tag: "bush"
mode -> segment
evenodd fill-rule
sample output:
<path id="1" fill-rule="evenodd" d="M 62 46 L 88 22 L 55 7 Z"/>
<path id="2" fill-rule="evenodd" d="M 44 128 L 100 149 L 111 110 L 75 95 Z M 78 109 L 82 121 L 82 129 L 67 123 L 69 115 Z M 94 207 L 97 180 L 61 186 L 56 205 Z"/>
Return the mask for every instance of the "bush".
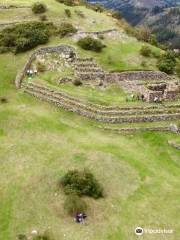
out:
<path id="1" fill-rule="evenodd" d="M 41 21 L 47 21 L 47 16 L 45 15 L 41 15 L 40 18 Z"/>
<path id="2" fill-rule="evenodd" d="M 152 52 L 150 47 L 146 45 L 143 45 L 140 50 L 141 55 L 147 57 L 149 57 L 150 56 Z"/>
<path id="3" fill-rule="evenodd" d="M 159 70 L 168 74 L 173 74 L 174 70 L 175 70 L 176 62 L 175 54 L 171 51 L 167 51 L 166 53 L 162 55 L 159 62 L 157 66 L 158 66 Z"/>
<path id="4" fill-rule="evenodd" d="M 63 10 L 65 11 L 66 16 L 70 18 L 71 16 L 71 11 L 68 9 Z"/>
<path id="5" fill-rule="evenodd" d="M 68 23 L 64 22 L 66 23 L 62 23 L 58 29 L 58 35 L 59 33 L 61 37 L 65 37 L 65 36 L 70 34 L 78 32 L 77 31 L 76 27 L 75 29 L 74 26 L 72 24 Z"/>
<path id="6" fill-rule="evenodd" d="M 26 235 L 24 234 L 19 234 L 17 237 L 18 240 L 27 240 L 28 239 Z"/>
<path id="7" fill-rule="evenodd" d="M 75 1 L 73 0 L 56 0 L 56 1 L 64 4 L 68 6 L 74 6 L 75 5 Z"/>
<path id="8" fill-rule="evenodd" d="M 9 100 L 5 97 L 0 97 L 0 102 L 3 103 L 7 103 L 8 101 Z"/>
<path id="9" fill-rule="evenodd" d="M 118 11 L 112 11 L 112 17 L 118 19 L 118 20 L 122 19 L 121 13 Z"/>
<path id="10" fill-rule="evenodd" d="M 76 86 L 81 86 L 82 84 L 83 83 L 79 80 L 77 79 L 73 81 L 73 84 Z"/>
<path id="11" fill-rule="evenodd" d="M 47 8 L 45 4 L 38 2 L 37 2 L 32 5 L 32 9 L 33 13 L 38 14 L 40 14 L 46 12 Z"/>
<path id="12" fill-rule="evenodd" d="M 78 41 L 78 45 L 82 48 L 86 50 L 91 50 L 97 52 L 101 52 L 102 50 L 105 46 L 105 45 L 100 42 L 102 41 L 89 37 L 84 37 L 86 38 L 82 38 Z"/>
<path id="13" fill-rule="evenodd" d="M 147 63 L 144 61 L 142 61 L 141 64 L 142 67 L 147 67 Z"/>
<path id="14" fill-rule="evenodd" d="M 93 174 L 88 171 L 84 170 L 85 171 L 72 170 L 74 171 L 70 171 L 66 174 L 62 178 L 60 182 L 61 186 L 63 187 L 66 194 L 76 194 L 80 196 L 84 195 L 89 196 L 95 198 L 99 198 L 103 196 L 103 189 L 93 175 Z"/>
<path id="15" fill-rule="evenodd" d="M 176 73 L 179 78 L 180 78 L 180 60 L 177 64 L 176 69 Z"/>
<path id="16" fill-rule="evenodd" d="M 0 31 L 0 47 L 4 47 L 10 50 L 12 50 L 16 53 L 23 52 L 33 48 L 39 45 L 40 44 L 44 44 L 48 42 L 50 36 L 50 32 L 49 30 L 50 26 L 42 22 L 28 22 L 30 23 L 26 23 L 18 24 L 14 26 L 6 28 Z M 51 29 L 52 27 L 54 25 L 51 25 Z"/>
<path id="17" fill-rule="evenodd" d="M 68 214 L 73 216 L 78 213 L 82 213 L 86 212 L 87 208 L 87 206 L 86 202 L 77 195 L 76 194 L 72 194 L 67 196 L 64 204 L 64 208 L 67 212 Z"/>

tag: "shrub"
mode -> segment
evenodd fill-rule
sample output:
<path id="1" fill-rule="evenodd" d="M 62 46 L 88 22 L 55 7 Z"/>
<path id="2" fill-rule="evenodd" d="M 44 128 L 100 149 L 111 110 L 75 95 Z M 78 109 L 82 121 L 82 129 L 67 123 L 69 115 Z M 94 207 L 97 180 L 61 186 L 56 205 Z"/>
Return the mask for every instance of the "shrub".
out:
<path id="1" fill-rule="evenodd" d="M 61 37 L 65 37 L 65 36 L 70 34 L 78 32 L 77 31 L 77 30 L 72 24 L 64 22 L 65 23 L 62 23 L 58 29 L 58 35 L 59 33 Z"/>
<path id="2" fill-rule="evenodd" d="M 99 39 L 104 40 L 104 35 L 103 34 L 99 34 L 98 37 Z"/>
<path id="3" fill-rule="evenodd" d="M 180 60 L 177 64 L 176 69 L 176 73 L 179 78 L 180 78 Z"/>
<path id="4" fill-rule="evenodd" d="M 168 74 L 172 74 L 174 71 L 176 65 L 176 61 L 175 54 L 171 51 L 167 51 L 166 53 L 162 55 L 158 64 L 157 65 L 160 71 L 164 72 Z"/>
<path id="5" fill-rule="evenodd" d="M 32 9 L 33 13 L 38 14 L 40 14 L 46 12 L 47 8 L 45 4 L 38 2 L 37 2 L 32 5 Z"/>
<path id="6" fill-rule="evenodd" d="M 64 4 L 68 6 L 74 6 L 75 5 L 75 1 L 73 0 L 55 0 L 57 1 Z"/>
<path id="7" fill-rule="evenodd" d="M 147 63 L 144 61 L 142 61 L 141 64 L 142 67 L 147 67 Z"/>
<path id="8" fill-rule="evenodd" d="M 74 215 L 78 213 L 82 213 L 86 212 L 87 208 L 87 206 L 86 202 L 77 195 L 76 194 L 72 194 L 67 196 L 64 204 L 64 208 L 67 212 L 70 215 Z"/>
<path id="9" fill-rule="evenodd" d="M 47 16 L 45 15 L 41 15 L 40 18 L 41 21 L 47 21 Z"/>
<path id="10" fill-rule="evenodd" d="M 70 193 L 76 194 L 80 196 L 84 195 L 89 196 L 95 198 L 99 198 L 103 196 L 103 189 L 93 175 L 93 174 L 88 171 L 84 170 L 84 171 L 73 170 L 68 172 L 62 178 L 60 182 L 61 186 L 63 187 L 66 194 L 72 194 Z"/>
<path id="11" fill-rule="evenodd" d="M 141 55 L 146 56 L 144 57 L 149 57 L 150 56 L 152 52 L 151 53 L 151 48 L 149 46 L 145 45 L 143 45 L 140 50 Z"/>
<path id="12" fill-rule="evenodd" d="M 0 102 L 3 103 L 7 103 L 8 101 L 9 100 L 5 97 L 0 97 Z"/>
<path id="13" fill-rule="evenodd" d="M 82 84 L 83 83 L 79 80 L 77 79 L 73 81 L 73 84 L 76 86 L 81 86 Z"/>
<path id="14" fill-rule="evenodd" d="M 118 19 L 118 20 L 122 19 L 121 13 L 118 11 L 112 11 L 112 17 Z"/>
<path id="15" fill-rule="evenodd" d="M 24 234 L 19 234 L 17 237 L 18 240 L 27 240 L 28 239 L 26 235 Z"/>
<path id="16" fill-rule="evenodd" d="M 0 54 L 6 53 L 10 50 L 9 49 L 8 47 L 0 47 Z"/>
<path id="17" fill-rule="evenodd" d="M 10 50 L 12 50 L 16 53 L 23 52 L 33 48 L 39 45 L 40 44 L 44 44 L 48 42 L 50 36 L 50 32 L 49 30 L 50 26 L 42 22 L 28 22 L 30 23 L 25 23 L 14 25 L 16 26 L 8 27 L 0 31 L 0 47 L 4 47 Z M 51 25 L 51 29 L 52 27 L 54 25 Z"/>
<path id="18" fill-rule="evenodd" d="M 101 41 L 90 37 L 84 37 L 86 38 L 82 38 L 78 41 L 78 45 L 82 48 L 86 50 L 91 50 L 97 52 L 101 52 L 102 50 L 105 46 Z"/>
<path id="19" fill-rule="evenodd" d="M 63 10 L 65 11 L 66 16 L 70 18 L 71 16 L 71 11 L 68 9 Z"/>
<path id="20" fill-rule="evenodd" d="M 106 9 L 102 6 L 104 5 L 98 4 L 100 3 L 92 4 L 85 2 L 85 6 L 88 8 L 93 10 L 94 11 L 98 12 L 102 12 Z"/>

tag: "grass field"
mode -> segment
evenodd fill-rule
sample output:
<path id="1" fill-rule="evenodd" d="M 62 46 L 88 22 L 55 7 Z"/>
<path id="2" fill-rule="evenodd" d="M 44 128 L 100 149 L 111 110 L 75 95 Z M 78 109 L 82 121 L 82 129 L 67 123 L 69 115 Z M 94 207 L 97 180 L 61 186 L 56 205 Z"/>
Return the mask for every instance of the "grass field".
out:
<path id="1" fill-rule="evenodd" d="M 179 200 L 180 178 L 179 151 L 168 145 L 167 140 L 180 141 L 179 136 L 171 133 L 140 133 L 128 135 L 120 135 L 98 129 L 96 123 L 72 113 L 67 112 L 37 100 L 15 89 L 14 82 L 16 74 L 23 66 L 31 52 L 17 55 L 7 54 L 0 54 L 0 97 L 5 96 L 9 102 L 0 105 L 0 240 L 15 240 L 17 235 L 21 233 L 29 234 L 34 228 L 40 232 L 49 229 L 53 232 L 55 240 L 134 240 L 139 239 L 134 233 L 135 227 L 140 226 L 146 228 L 160 228 L 173 229 L 173 234 L 144 234 L 140 238 L 144 240 L 180 240 L 180 224 L 178 220 L 180 217 Z M 69 170 L 70 169 L 78 169 L 89 168 L 103 186 L 105 190 L 105 198 L 98 200 L 86 199 L 89 206 L 87 223 L 83 225 L 74 223 L 72 218 L 68 217 L 63 208 L 64 196 L 63 191 L 58 188 L 58 182 L 61 176 Z M 91 101 L 98 102 L 101 96 L 96 90 L 83 89 L 76 93 L 84 97 L 88 95 Z M 104 57 L 107 53 L 107 48 L 101 55 L 91 54 L 105 66 L 122 69 L 124 64 L 114 62 L 114 65 L 108 64 Z M 138 48 L 122 48 L 120 52 L 128 52 L 129 57 L 137 56 Z M 51 39 L 49 46 L 71 41 L 68 39 Z M 58 3 L 47 0 L 53 15 L 57 10 Z M 123 94 L 119 96 L 113 87 L 109 91 L 114 93 L 114 101 L 120 101 Z M 103 101 L 107 104 L 110 100 L 108 92 L 103 94 Z M 30 1 L 16 1 L 12 2 L 29 5 Z M 117 50 L 109 48 L 113 57 Z M 73 89 L 68 86 L 65 90 L 70 93 Z M 13 3 L 8 0 L 3 3 Z M 124 61 L 123 54 L 119 56 Z"/>

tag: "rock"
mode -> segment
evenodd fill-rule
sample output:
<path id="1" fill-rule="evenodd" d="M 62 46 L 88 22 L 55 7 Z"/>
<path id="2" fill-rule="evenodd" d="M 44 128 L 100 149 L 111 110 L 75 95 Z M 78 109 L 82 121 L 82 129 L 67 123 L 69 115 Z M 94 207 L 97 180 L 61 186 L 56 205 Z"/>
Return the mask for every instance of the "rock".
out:
<path id="1" fill-rule="evenodd" d="M 179 129 L 177 125 L 175 124 L 170 124 L 170 131 L 175 132 L 173 133 L 178 133 L 179 131 Z"/>
<path id="2" fill-rule="evenodd" d="M 34 229 L 34 230 L 31 231 L 31 235 L 37 235 L 38 233 L 38 231 Z"/>

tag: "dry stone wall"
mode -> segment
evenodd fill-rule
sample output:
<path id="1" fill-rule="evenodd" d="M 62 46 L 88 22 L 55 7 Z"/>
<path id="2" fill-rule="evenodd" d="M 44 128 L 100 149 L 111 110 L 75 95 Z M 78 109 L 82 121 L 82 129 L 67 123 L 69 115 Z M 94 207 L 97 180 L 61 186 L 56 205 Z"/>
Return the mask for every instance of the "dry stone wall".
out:
<path id="1" fill-rule="evenodd" d="M 75 50 L 73 47 L 66 45 L 59 45 L 61 46 L 50 47 L 46 47 L 38 49 L 32 54 L 26 63 L 22 71 L 17 74 L 15 81 L 16 88 L 20 88 L 22 83 L 23 79 L 25 76 L 32 63 L 36 58 L 36 56 L 41 54 L 48 53 L 53 53 L 55 52 L 60 54 L 63 53 L 65 57 L 69 55 L 70 57 L 73 52 L 73 55 L 76 55 Z"/>
<path id="2" fill-rule="evenodd" d="M 167 80 L 171 80 L 171 77 L 170 77 L 165 73 L 158 71 L 127 71 L 129 72 L 124 72 L 118 73 L 116 72 L 107 74 L 105 77 L 105 79 L 107 82 L 112 81 L 116 82 L 121 81 L 134 81 L 138 80 L 149 81 L 158 81 Z"/>
<path id="3" fill-rule="evenodd" d="M 130 115 L 126 114 L 125 116 L 122 111 L 121 114 L 117 113 L 112 114 L 112 113 L 107 114 L 107 112 L 102 113 L 101 111 L 97 112 L 93 111 L 93 109 L 89 110 L 88 106 L 83 105 L 79 102 L 74 101 L 70 100 L 63 95 L 62 94 L 58 94 L 58 92 L 54 92 L 54 90 L 42 87 L 35 84 L 30 84 L 30 87 L 26 86 L 28 87 L 24 90 L 28 93 L 40 99 L 54 104 L 69 111 L 77 113 L 81 115 L 100 122 L 115 123 L 123 123 L 144 122 L 152 122 L 163 121 L 179 119 L 180 117 L 180 112 L 177 111 L 172 113 L 170 112 L 158 114 L 157 112 L 151 114 L 151 112 L 150 111 L 148 115 L 137 115 L 139 114 Z"/>

